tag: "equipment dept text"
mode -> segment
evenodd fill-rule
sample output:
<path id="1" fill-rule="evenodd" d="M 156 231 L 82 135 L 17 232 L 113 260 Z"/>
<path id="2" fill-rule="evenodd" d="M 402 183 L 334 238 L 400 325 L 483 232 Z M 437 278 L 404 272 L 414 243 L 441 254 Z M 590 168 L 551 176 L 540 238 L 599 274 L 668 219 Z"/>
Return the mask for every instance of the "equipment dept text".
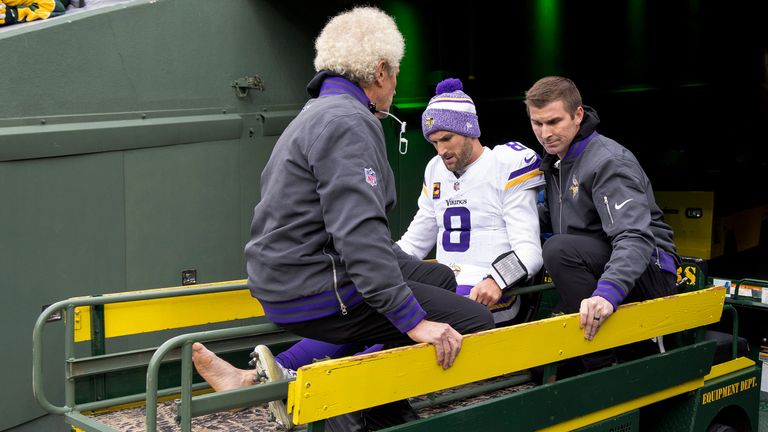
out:
<path id="1" fill-rule="evenodd" d="M 723 398 L 732 396 L 742 391 L 748 390 L 757 386 L 757 377 L 752 377 L 733 384 L 730 384 L 708 392 L 704 393 L 702 397 L 702 405 L 709 403 L 714 402 Z"/>

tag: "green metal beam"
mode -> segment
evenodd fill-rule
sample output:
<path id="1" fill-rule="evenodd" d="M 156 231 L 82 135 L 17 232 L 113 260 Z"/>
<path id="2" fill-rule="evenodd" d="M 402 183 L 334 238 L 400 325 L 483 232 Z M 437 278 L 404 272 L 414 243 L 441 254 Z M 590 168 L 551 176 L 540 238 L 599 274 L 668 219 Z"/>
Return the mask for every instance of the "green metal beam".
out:
<path id="1" fill-rule="evenodd" d="M 254 406 L 272 401 L 286 398 L 288 390 L 288 385 L 290 381 L 279 381 L 240 388 L 228 391 L 211 393 L 193 397 L 191 403 L 190 414 L 194 417 L 237 408 Z"/>
<path id="2" fill-rule="evenodd" d="M 68 360 L 68 376 L 78 378 L 96 374 L 111 372 L 117 372 L 135 368 L 147 366 L 157 347 L 128 351 L 100 356 L 72 359 Z M 252 348 L 259 344 L 270 345 L 284 343 L 291 343 L 298 342 L 301 338 L 293 334 L 279 330 L 277 332 L 221 341 L 214 341 L 207 343 L 207 347 L 220 355 L 224 353 L 237 352 Z M 175 350 L 167 355 L 163 363 L 177 361 L 181 358 L 180 350 Z"/>
<path id="3" fill-rule="evenodd" d="M 19 126 L 0 128 L 0 161 L 5 161 L 64 156 L 89 153 L 155 147 L 181 144 L 240 139 L 242 132 L 242 116 L 234 114 L 220 114 L 163 118 L 140 118 L 140 114 L 136 114 L 137 119 L 127 120 L 115 120 L 85 123 L 40 124 L 32 126 Z"/>

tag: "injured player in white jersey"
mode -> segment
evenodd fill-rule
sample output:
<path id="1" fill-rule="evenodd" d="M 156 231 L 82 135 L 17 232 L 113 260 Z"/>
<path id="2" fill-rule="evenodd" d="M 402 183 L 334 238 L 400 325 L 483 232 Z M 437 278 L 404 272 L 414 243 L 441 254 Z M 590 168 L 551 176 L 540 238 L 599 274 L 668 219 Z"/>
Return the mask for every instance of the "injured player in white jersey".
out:
<path id="1" fill-rule="evenodd" d="M 423 135 L 435 147 L 437 154 L 426 166 L 422 191 L 418 203 L 418 211 L 406 232 L 397 243 L 406 252 L 422 260 L 436 246 L 436 260 L 454 269 L 458 285 L 457 294 L 465 295 L 489 307 L 497 324 L 507 323 L 516 317 L 520 308 L 519 300 L 509 293 L 508 289 L 527 281 L 541 269 L 542 261 L 538 216 L 536 204 L 537 190 L 545 184 L 539 166 L 542 160 L 535 152 L 518 142 L 511 142 L 489 149 L 479 142 L 480 131 L 473 101 L 463 92 L 460 80 L 448 79 L 438 85 L 437 96 L 433 97 L 422 116 Z"/>

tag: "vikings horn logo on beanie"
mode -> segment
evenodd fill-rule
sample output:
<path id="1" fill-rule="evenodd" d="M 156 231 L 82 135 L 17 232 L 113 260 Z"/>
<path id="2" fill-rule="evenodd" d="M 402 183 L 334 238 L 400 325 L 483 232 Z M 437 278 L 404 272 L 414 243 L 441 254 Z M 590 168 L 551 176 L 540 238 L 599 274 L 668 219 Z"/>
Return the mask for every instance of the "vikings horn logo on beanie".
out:
<path id="1" fill-rule="evenodd" d="M 464 136 L 477 138 L 481 135 L 474 103 L 471 98 L 462 91 L 463 85 L 459 79 L 449 78 L 440 82 L 436 87 L 436 96 L 431 98 L 422 116 L 422 128 L 424 137 L 429 141 L 429 135 L 434 132 L 441 131 L 450 131 Z"/>

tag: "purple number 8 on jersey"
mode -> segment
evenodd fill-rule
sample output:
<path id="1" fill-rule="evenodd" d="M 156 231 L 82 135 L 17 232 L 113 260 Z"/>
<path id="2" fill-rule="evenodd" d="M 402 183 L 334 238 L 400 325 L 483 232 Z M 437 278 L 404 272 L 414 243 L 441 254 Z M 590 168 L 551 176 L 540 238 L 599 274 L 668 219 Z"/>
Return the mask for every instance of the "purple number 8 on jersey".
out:
<path id="1" fill-rule="evenodd" d="M 506 145 L 516 151 L 522 151 L 527 150 L 529 149 L 521 144 L 521 143 L 513 141 L 513 142 L 506 143 Z"/>
<path id="2" fill-rule="evenodd" d="M 445 230 L 443 233 L 442 240 L 443 249 L 448 252 L 463 252 L 469 249 L 470 245 L 470 234 L 471 226 L 469 209 L 462 207 L 452 207 L 445 210 L 443 217 L 443 223 Z M 451 234 L 459 231 L 458 242 L 452 241 Z M 459 222 L 455 223 L 457 217 Z"/>

